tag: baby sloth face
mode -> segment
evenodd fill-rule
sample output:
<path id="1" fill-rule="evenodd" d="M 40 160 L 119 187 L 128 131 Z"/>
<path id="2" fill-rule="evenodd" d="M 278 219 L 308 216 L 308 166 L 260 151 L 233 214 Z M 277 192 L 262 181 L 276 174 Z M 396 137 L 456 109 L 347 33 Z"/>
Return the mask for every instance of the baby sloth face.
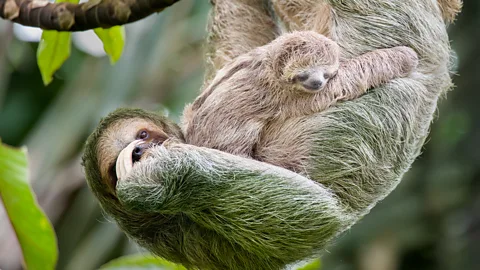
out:
<path id="1" fill-rule="evenodd" d="M 298 74 L 294 75 L 293 80 L 294 83 L 299 86 L 299 88 L 308 92 L 317 92 L 323 90 L 327 84 L 330 79 L 335 76 L 337 71 L 335 68 L 321 67 L 314 67 L 299 72 Z"/>
<path id="2" fill-rule="evenodd" d="M 312 93 L 316 93 L 324 89 L 330 79 L 335 76 L 339 67 L 339 62 L 340 50 L 338 44 L 332 40 L 322 35 L 312 31 L 288 33 L 280 37 L 271 44 L 273 53 L 269 55 L 273 57 L 272 68 L 281 81 L 293 84 L 295 89 Z"/>

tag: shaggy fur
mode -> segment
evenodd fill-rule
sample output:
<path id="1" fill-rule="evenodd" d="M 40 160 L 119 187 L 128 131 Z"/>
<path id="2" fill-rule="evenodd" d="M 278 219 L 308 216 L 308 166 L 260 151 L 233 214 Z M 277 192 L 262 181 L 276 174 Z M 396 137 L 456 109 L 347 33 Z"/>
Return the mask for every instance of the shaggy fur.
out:
<path id="1" fill-rule="evenodd" d="M 210 86 L 196 100 L 192 105 L 187 106 L 184 115 L 184 132 L 187 143 L 219 150 L 244 157 L 250 157 L 261 160 L 266 156 L 270 161 L 277 160 L 273 165 L 278 165 L 300 173 L 301 168 L 284 165 L 297 163 L 301 160 L 293 160 L 284 153 L 284 149 L 279 149 L 267 155 L 259 151 L 266 148 L 258 142 L 267 141 L 276 136 L 287 119 L 311 115 L 322 111 L 339 101 L 357 98 L 371 88 L 376 87 L 393 79 L 407 76 L 417 66 L 418 60 L 414 51 L 406 47 L 398 47 L 387 49 L 379 49 L 339 63 L 339 49 L 336 43 L 324 36 L 310 31 L 282 35 L 270 44 L 260 47 L 240 56 L 220 70 Z M 322 83 L 325 86 L 311 91 L 303 85 L 312 81 Z M 301 141 L 292 141 L 288 148 L 292 149 L 308 147 Z M 303 76 L 301 82 L 296 78 Z"/>
<path id="2" fill-rule="evenodd" d="M 287 31 L 293 31 L 312 30 L 330 37 L 336 40 L 335 31 L 331 29 L 334 27 L 335 11 L 330 2 L 331 1 L 313 0 L 271 0 L 274 9 L 277 15 L 284 24 L 283 25 Z M 453 22 L 460 11 L 462 7 L 462 0 L 437 0 L 443 19 L 449 23 Z"/>
<path id="3" fill-rule="evenodd" d="M 242 0 L 240 5 L 237 1 L 211 0 L 213 8 L 208 25 L 209 36 L 207 38 L 208 44 L 206 54 L 206 73 L 204 87 L 207 87 L 219 69 L 223 67 L 225 63 L 229 62 L 241 54 L 247 53 L 254 48 L 265 45 L 275 39 L 279 32 L 275 22 L 271 15 L 270 6 L 266 0 Z M 250 32 L 245 31 L 244 24 L 238 21 L 246 23 Z"/>
<path id="4" fill-rule="evenodd" d="M 463 1 L 461 0 L 438 0 L 439 6 L 443 17 L 446 22 L 450 23 L 454 22 L 457 15 L 461 10 L 463 5 Z"/>
<path id="5" fill-rule="evenodd" d="M 439 96 L 452 85 L 447 68 L 450 50 L 444 22 L 437 2 L 429 0 L 404 1 L 392 0 L 329 0 L 332 10 L 333 30 L 340 48 L 341 61 L 378 49 L 405 46 L 413 48 L 419 56 L 417 72 L 408 78 L 394 80 L 355 100 L 339 104 L 320 113 L 286 120 L 277 135 L 262 142 L 265 161 L 275 163 L 268 160 L 269 152 L 285 148 L 284 155 L 294 153 L 306 157 L 303 175 L 261 162 L 210 149 L 173 142 L 151 148 L 143 160 L 134 165 L 131 175 L 116 185 L 115 193 L 109 192 L 108 177 L 102 174 L 100 168 L 105 160 L 99 159 L 100 140 L 119 121 L 131 119 L 146 120 L 161 128 L 166 119 L 149 113 L 125 110 L 114 113 L 103 120 L 86 144 L 84 162 L 87 181 L 103 207 L 130 237 L 159 256 L 192 268 L 209 269 L 280 269 L 291 263 L 318 255 L 330 241 L 351 226 L 394 189 L 419 153 L 426 137 Z M 266 37 L 279 30 L 270 23 L 268 7 L 255 0 L 216 0 L 210 27 L 207 85 L 217 70 L 236 57 L 273 40 Z M 289 145 L 297 145 L 303 141 L 303 149 L 289 149 Z M 237 7 L 224 14 L 217 13 L 226 7 Z M 125 136 L 124 147 L 134 139 Z M 229 41 L 230 36 L 238 37 L 234 44 Z M 181 136 L 178 131 L 170 133 L 172 137 Z M 241 29 L 242 33 L 232 33 L 231 29 Z M 245 12 L 239 17 L 237 11 Z"/>
<path id="6" fill-rule="evenodd" d="M 333 17 L 332 8 L 328 1 L 310 0 L 271 0 L 272 5 L 275 13 L 284 27 L 284 31 L 303 31 L 307 30 L 314 31 L 329 37 L 332 37 Z"/>

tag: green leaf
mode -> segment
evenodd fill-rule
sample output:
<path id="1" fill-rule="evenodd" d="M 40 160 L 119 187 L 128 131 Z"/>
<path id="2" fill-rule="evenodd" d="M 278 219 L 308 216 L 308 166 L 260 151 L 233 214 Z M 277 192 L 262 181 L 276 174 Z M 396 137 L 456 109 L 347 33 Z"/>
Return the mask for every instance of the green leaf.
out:
<path id="1" fill-rule="evenodd" d="M 155 270 L 186 270 L 186 268 L 180 265 L 175 264 L 160 258 L 149 255 L 133 255 L 129 256 L 123 257 L 112 261 L 108 263 L 100 268 L 102 270 L 144 270 L 148 269 Z"/>
<path id="2" fill-rule="evenodd" d="M 320 270 L 321 268 L 321 261 L 318 259 L 317 259 L 297 269 L 298 270 Z"/>
<path id="3" fill-rule="evenodd" d="M 122 54 L 125 43 L 125 30 L 123 26 L 116 26 L 108 29 L 98 28 L 94 29 L 94 31 L 99 38 L 100 38 L 103 43 L 105 51 L 109 57 L 112 64 L 116 63 L 120 58 Z"/>
<path id="4" fill-rule="evenodd" d="M 37 61 L 42 77 L 44 85 L 50 84 L 53 79 L 54 74 L 63 64 L 67 60 L 70 55 L 71 51 L 71 33 L 67 32 L 47 31 L 43 31 L 42 35 L 37 52 Z M 56 0 L 55 3 L 67 2 L 77 4 L 80 0 Z"/>
<path id="5" fill-rule="evenodd" d="M 70 55 L 71 49 L 71 33 L 67 32 L 47 31 L 43 31 L 41 40 L 38 47 L 37 52 L 37 60 L 44 84 L 46 85 L 50 84 L 53 79 L 53 75 L 63 64 L 67 60 Z"/>
<path id="6" fill-rule="evenodd" d="M 55 269 L 58 254 L 56 237 L 53 228 L 38 204 L 30 186 L 28 179 L 26 149 L 16 149 L 3 145 L 0 141 L 0 197 L 3 201 L 7 213 L 19 241 L 22 250 L 26 268 L 30 270 L 35 269 L 48 270 Z"/>

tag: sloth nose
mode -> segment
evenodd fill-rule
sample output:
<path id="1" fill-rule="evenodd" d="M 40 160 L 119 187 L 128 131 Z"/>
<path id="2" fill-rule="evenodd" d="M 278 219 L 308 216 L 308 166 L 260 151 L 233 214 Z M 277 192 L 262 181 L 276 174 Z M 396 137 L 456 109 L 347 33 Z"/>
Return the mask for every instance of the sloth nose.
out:
<path id="1" fill-rule="evenodd" d="M 324 73 L 319 71 L 305 71 L 296 75 L 294 78 L 295 81 L 301 83 L 302 86 L 306 89 L 312 91 L 317 91 L 321 89 L 324 85 L 326 81 L 324 75 Z"/>
<path id="2" fill-rule="evenodd" d="M 149 145 L 147 144 L 139 144 L 141 145 L 137 145 L 133 150 L 132 155 L 132 159 L 133 163 L 138 162 L 141 158 L 145 151 L 145 150 L 149 148 Z"/>
<path id="3" fill-rule="evenodd" d="M 303 87 L 304 87 L 309 90 L 313 91 L 317 91 L 321 89 L 324 83 L 323 80 L 314 78 L 310 78 L 308 79 L 302 83 Z"/>

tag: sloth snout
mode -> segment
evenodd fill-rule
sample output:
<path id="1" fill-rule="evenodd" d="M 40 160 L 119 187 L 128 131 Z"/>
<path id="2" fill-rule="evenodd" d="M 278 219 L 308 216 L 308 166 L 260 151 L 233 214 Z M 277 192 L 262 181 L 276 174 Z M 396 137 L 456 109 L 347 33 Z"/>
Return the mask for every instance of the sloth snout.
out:
<path id="1" fill-rule="evenodd" d="M 311 78 L 302 83 L 303 87 L 304 87 L 309 90 L 313 91 L 317 91 L 321 89 L 324 84 L 324 81 L 320 79 Z"/>
<path id="2" fill-rule="evenodd" d="M 313 70 L 308 70 L 310 71 L 305 71 L 301 72 L 294 77 L 294 81 L 301 84 L 306 90 L 313 91 L 320 91 L 325 84 L 327 80 L 323 71 Z"/>

